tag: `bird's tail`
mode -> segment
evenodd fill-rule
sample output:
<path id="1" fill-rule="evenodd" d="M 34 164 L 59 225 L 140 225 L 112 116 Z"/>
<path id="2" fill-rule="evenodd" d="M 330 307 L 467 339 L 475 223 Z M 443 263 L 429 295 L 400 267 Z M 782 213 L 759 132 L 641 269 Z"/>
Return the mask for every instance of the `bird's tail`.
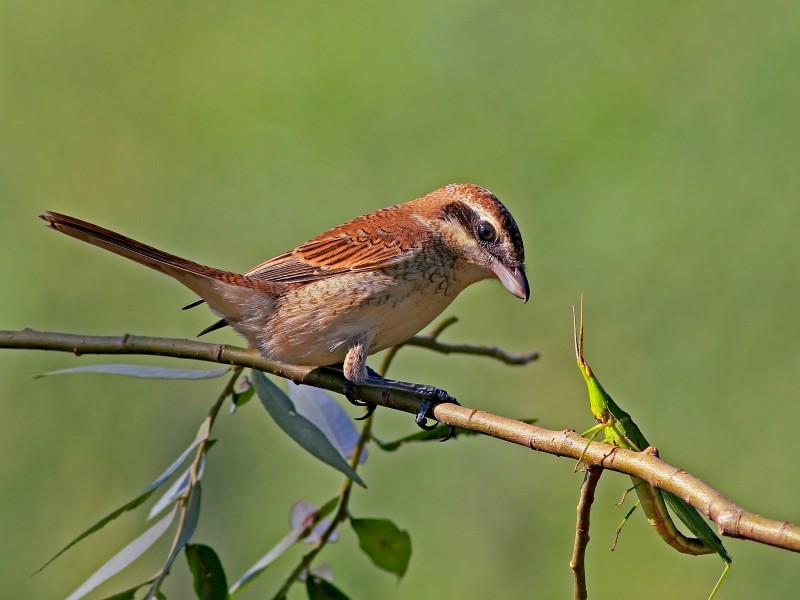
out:
<path id="1" fill-rule="evenodd" d="M 226 319 L 235 320 L 240 319 L 243 305 L 255 295 L 263 293 L 264 288 L 247 276 L 202 265 L 163 251 L 112 231 L 82 220 L 55 212 L 50 211 L 40 216 L 50 227 L 67 235 L 107 250 L 164 273 L 174 278 L 203 298 L 215 312 Z"/>

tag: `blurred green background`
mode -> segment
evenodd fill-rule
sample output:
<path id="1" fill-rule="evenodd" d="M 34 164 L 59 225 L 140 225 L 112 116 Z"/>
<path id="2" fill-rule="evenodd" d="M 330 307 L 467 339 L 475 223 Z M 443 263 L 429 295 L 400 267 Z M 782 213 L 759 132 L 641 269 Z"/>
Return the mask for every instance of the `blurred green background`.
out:
<path id="1" fill-rule="evenodd" d="M 585 294 L 587 358 L 601 380 L 669 460 L 708 481 L 744 507 L 774 518 L 800 522 L 797 452 L 799 340 L 800 96 L 800 6 L 796 2 L 542 3 L 469 0 L 457 2 L 134 2 L 5 2 L 0 9 L 0 252 L 1 328 L 190 337 L 210 322 L 209 313 L 178 311 L 193 295 L 166 277 L 47 231 L 35 216 L 47 208 L 72 213 L 207 264 L 241 271 L 359 214 L 420 195 L 451 181 L 473 181 L 494 191 L 514 213 L 525 237 L 533 299 L 525 306 L 493 282 L 470 288 L 447 312 L 462 318 L 445 339 L 542 352 L 541 361 L 524 369 L 410 349 L 399 356 L 393 375 L 444 387 L 467 405 L 510 416 L 537 417 L 544 427 L 585 429 L 592 424 L 583 383 L 571 353 L 571 307 Z M 142 511 L 82 543 L 35 578 L 28 575 L 77 533 L 145 487 L 189 442 L 222 382 L 152 382 L 90 375 L 31 380 L 42 371 L 120 359 L 3 350 L 0 467 L 1 596 L 12 598 L 63 597 L 142 529 Z M 580 477 L 571 463 L 487 439 L 473 438 L 383 454 L 374 449 L 363 473 L 370 487 L 353 498 L 355 516 L 390 517 L 410 532 L 415 549 L 408 574 L 400 584 L 371 566 L 348 530 L 325 557 L 352 598 L 566 598 L 571 594 L 570 555 Z M 216 547 L 231 578 L 238 576 L 286 532 L 289 504 L 300 497 L 321 504 L 337 490 L 340 476 L 307 457 L 280 434 L 257 403 L 220 420 L 206 473 L 203 516 L 196 539 Z M 616 553 L 608 550 L 623 509 L 614 505 L 629 479 L 608 473 L 601 482 L 593 515 L 588 577 L 592 599 L 618 598 L 638 585 L 646 598 L 705 598 L 722 567 L 716 558 L 681 556 L 660 542 L 640 514 L 626 528 Z M 793 598 L 800 583 L 797 555 L 730 539 L 735 567 L 719 599 Z M 168 550 L 164 543 L 102 589 L 106 595 L 155 571 Z M 384 439 L 414 431 L 410 416 L 379 411 L 375 432 Z M 286 556 L 242 597 L 265 597 L 295 561 Z M 188 598 L 190 587 L 182 557 L 165 589 L 170 598 Z M 179 361 L 129 358 L 140 363 L 184 366 Z M 236 342 L 231 333 L 217 333 L 213 340 Z"/>

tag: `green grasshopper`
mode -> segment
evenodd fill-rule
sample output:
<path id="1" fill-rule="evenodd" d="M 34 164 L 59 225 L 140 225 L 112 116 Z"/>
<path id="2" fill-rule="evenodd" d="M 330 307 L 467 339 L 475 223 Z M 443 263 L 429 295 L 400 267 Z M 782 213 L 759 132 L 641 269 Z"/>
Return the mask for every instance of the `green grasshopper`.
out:
<path id="1" fill-rule="evenodd" d="M 691 555 L 718 554 L 725 563 L 725 568 L 708 599 L 713 599 L 729 571 L 732 559 L 721 541 L 696 509 L 680 498 L 669 492 L 661 490 L 638 478 L 631 477 L 635 491 L 648 520 L 665 542 L 680 552 Z M 576 328 L 574 308 L 573 315 L 574 346 L 578 366 L 588 386 L 590 406 L 597 424 L 582 434 L 591 442 L 602 430 L 607 443 L 625 449 L 656 454 L 656 450 L 651 446 L 629 414 L 620 408 L 604 389 L 583 357 L 583 313 L 581 305 L 580 328 Z M 687 537 L 678 530 L 668 511 L 667 506 L 686 526 L 696 537 Z"/>

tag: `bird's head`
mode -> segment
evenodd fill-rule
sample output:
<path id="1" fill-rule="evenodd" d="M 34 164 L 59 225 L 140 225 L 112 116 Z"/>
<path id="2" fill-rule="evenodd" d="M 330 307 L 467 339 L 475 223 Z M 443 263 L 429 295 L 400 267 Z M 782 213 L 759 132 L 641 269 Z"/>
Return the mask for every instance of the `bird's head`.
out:
<path id="1" fill-rule="evenodd" d="M 527 302 L 530 291 L 525 271 L 523 241 L 517 225 L 510 212 L 490 191 L 473 184 L 451 184 L 430 193 L 431 207 L 435 207 L 437 229 L 460 258 L 471 266 L 478 267 L 479 279 L 496 276 L 508 291 Z"/>

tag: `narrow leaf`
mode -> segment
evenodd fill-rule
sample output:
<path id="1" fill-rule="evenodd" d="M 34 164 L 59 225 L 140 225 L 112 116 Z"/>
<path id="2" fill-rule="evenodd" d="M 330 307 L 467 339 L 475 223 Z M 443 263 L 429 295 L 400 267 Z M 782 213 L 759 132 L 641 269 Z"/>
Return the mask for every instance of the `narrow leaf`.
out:
<path id="1" fill-rule="evenodd" d="M 190 464 L 183 472 L 163 494 L 156 502 L 151 509 L 146 520 L 151 520 L 157 516 L 186 492 L 191 482 L 191 471 L 192 467 Z M 203 474 L 206 462 L 205 454 L 203 454 L 198 470 L 197 479 L 200 480 Z"/>
<path id="2" fill-rule="evenodd" d="M 153 505 L 147 517 L 148 522 L 160 514 L 169 506 L 175 502 L 181 495 L 185 493 L 189 486 L 191 481 L 191 465 L 181 473 L 181 474 Z"/>
<path id="3" fill-rule="evenodd" d="M 142 504 L 153 494 L 155 490 L 168 480 L 188 457 L 193 450 L 209 436 L 208 419 L 206 419 L 200 429 L 195 439 L 189 447 L 143 492 L 138 496 L 101 519 L 75 538 L 60 550 L 34 573 L 38 573 L 54 561 L 58 557 L 80 541 L 101 529 L 106 525 L 124 513 L 134 509 Z"/>
<path id="4" fill-rule="evenodd" d="M 227 368 L 210 370 L 184 369 L 177 369 L 129 364 L 105 364 L 101 365 L 90 365 L 47 372 L 36 376 L 35 378 L 74 373 L 92 373 L 111 374 L 138 378 L 194 380 L 216 378 L 223 376 L 231 371 Z"/>
<path id="5" fill-rule="evenodd" d="M 323 462 L 338 470 L 360 485 L 366 487 L 359 475 L 355 472 L 331 443 L 321 430 L 307 419 L 298 413 L 289 397 L 273 383 L 260 371 L 253 370 L 253 382 L 256 393 L 269 414 L 280 428 L 296 442 L 308 452 Z"/>
<path id="6" fill-rule="evenodd" d="M 180 552 L 188 543 L 195 531 L 199 518 L 201 495 L 201 485 L 199 480 L 191 490 L 187 502 L 186 514 L 183 517 L 179 531 L 171 552 L 146 597 L 145 600 L 151 600 L 158 593 L 158 589 L 161 583 L 168 573 L 175 559 Z"/>
<path id="7" fill-rule="evenodd" d="M 103 599 L 105 600 L 135 600 L 136 593 L 141 585 L 136 587 Z"/>
<path id="8" fill-rule="evenodd" d="M 295 529 L 283 538 L 260 559 L 245 572 L 231 587 L 229 592 L 232 596 L 237 593 L 265 570 L 281 555 L 299 541 L 303 531 L 302 529 Z"/>
<path id="9" fill-rule="evenodd" d="M 347 596 L 331 583 L 319 577 L 311 576 L 306 579 L 306 587 L 309 600 L 349 600 Z"/>
<path id="10" fill-rule="evenodd" d="M 399 529 L 392 521 L 385 519 L 351 519 L 351 524 L 359 540 L 359 546 L 370 558 L 376 566 L 396 574 L 400 579 L 404 574 L 409 564 L 411 553 L 411 545 L 409 533 Z"/>
<path id="11" fill-rule="evenodd" d="M 333 397 L 323 390 L 311 386 L 301 385 L 288 381 L 287 386 L 288 395 L 299 413 L 319 428 L 344 458 L 349 459 L 355 450 L 359 437 L 359 433 L 350 417 Z M 367 453 L 365 448 L 359 458 L 359 463 L 364 464 L 367 458 Z"/>
<path id="12" fill-rule="evenodd" d="M 329 515 L 336 507 L 340 499 L 339 497 L 333 497 L 320 508 L 318 512 L 318 518 L 323 518 Z"/>
<path id="13" fill-rule="evenodd" d="M 117 593 L 111 596 L 105 598 L 104 600 L 135 600 L 136 594 L 139 589 L 152 583 L 152 579 L 145 582 L 143 582 L 129 589 L 122 592 Z"/>
<path id="14" fill-rule="evenodd" d="M 201 544 L 187 544 L 185 553 L 193 578 L 193 586 L 199 600 L 225 600 L 229 597 L 226 577 L 219 557 L 211 547 Z"/>
<path id="15" fill-rule="evenodd" d="M 244 377 L 240 382 L 237 389 L 232 394 L 232 403 L 230 411 L 233 415 L 237 408 L 244 405 L 254 396 L 255 391 L 248 378 Z"/>
<path id="16" fill-rule="evenodd" d="M 290 519 L 292 530 L 239 578 L 230 589 L 231 596 L 238 593 L 242 588 L 263 572 L 283 553 L 299 541 L 303 533 L 309 526 L 313 526 L 321 521 L 334 510 L 338 503 L 338 497 L 334 497 L 323 505 L 314 515 L 314 517 L 310 523 L 304 519 L 298 522 L 294 520 L 297 515 L 293 509 Z"/>
<path id="17" fill-rule="evenodd" d="M 175 517 L 176 510 L 173 511 L 156 523 L 108 561 L 93 574 L 76 590 L 66 600 L 77 600 L 83 597 L 98 586 L 128 566 L 156 542 L 168 529 Z"/>
<path id="18" fill-rule="evenodd" d="M 390 442 L 383 442 L 373 437 L 373 439 L 381 450 L 391 452 L 397 450 L 400 446 L 408 443 L 417 442 L 438 441 L 445 438 L 449 432 L 449 428 L 441 423 L 437 423 L 433 429 L 427 430 L 421 430 Z M 452 437 L 457 437 L 468 432 L 466 430 L 457 430 Z"/>

